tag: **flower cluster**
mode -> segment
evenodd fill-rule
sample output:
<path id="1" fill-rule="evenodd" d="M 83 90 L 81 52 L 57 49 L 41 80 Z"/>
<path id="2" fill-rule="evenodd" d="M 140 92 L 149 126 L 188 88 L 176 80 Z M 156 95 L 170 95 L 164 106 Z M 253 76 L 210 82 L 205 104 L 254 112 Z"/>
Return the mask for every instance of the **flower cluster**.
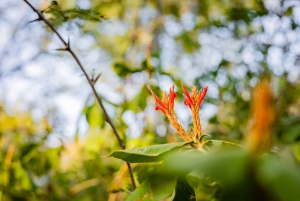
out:
<path id="1" fill-rule="evenodd" d="M 185 97 L 184 104 L 190 107 L 192 115 L 193 125 L 193 129 L 189 133 L 184 130 L 182 126 L 178 121 L 175 115 L 174 110 L 174 100 L 177 95 L 174 90 L 174 84 L 170 89 L 169 95 L 168 97 L 164 91 L 161 101 L 157 96 L 152 90 L 151 92 L 155 100 L 155 105 L 156 105 L 155 109 L 161 111 L 165 114 L 172 125 L 182 138 L 185 142 L 193 141 L 196 143 L 201 143 L 201 135 L 202 137 L 201 128 L 201 124 L 199 114 L 199 110 L 208 89 L 208 86 L 204 88 L 204 90 L 200 89 L 198 93 L 195 85 L 192 89 L 192 93 L 190 95 L 183 83 L 181 83 L 184 93 L 184 99 Z"/>

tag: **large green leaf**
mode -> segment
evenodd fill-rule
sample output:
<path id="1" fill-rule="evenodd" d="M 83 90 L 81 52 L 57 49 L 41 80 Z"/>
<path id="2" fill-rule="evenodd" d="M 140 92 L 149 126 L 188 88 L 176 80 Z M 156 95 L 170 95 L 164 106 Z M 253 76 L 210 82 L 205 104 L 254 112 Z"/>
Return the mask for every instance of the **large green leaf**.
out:
<path id="1" fill-rule="evenodd" d="M 140 163 L 136 165 L 133 170 L 135 172 L 137 181 L 140 183 L 142 183 L 147 179 L 154 174 L 163 167 L 161 163 Z"/>
<path id="2" fill-rule="evenodd" d="M 282 137 L 284 141 L 289 142 L 294 142 L 298 140 L 300 136 L 300 124 L 296 125 L 293 125 L 287 128 L 285 131 L 284 135 Z"/>
<path id="3" fill-rule="evenodd" d="M 190 143 L 191 142 L 181 142 L 177 143 L 173 143 L 157 145 L 147 147 L 131 149 L 129 150 L 119 150 L 115 151 L 109 155 L 109 156 L 121 159 L 128 162 L 135 163 L 140 163 L 155 162 L 160 161 L 164 158 L 162 156 L 167 153 L 168 153 L 177 149 L 179 149 Z"/>
<path id="4" fill-rule="evenodd" d="M 240 145 L 232 142 L 220 140 L 206 140 L 204 144 L 204 148 L 209 150 L 212 149 L 216 149 L 224 147 L 243 147 Z"/>
<path id="5" fill-rule="evenodd" d="M 171 196 L 174 191 L 176 186 L 177 178 L 163 175 L 154 175 L 150 177 L 148 179 L 152 193 L 155 200 L 162 200 L 166 198 Z"/>
<path id="6" fill-rule="evenodd" d="M 257 177 L 266 190 L 279 200 L 283 201 L 287 200 L 292 201 L 298 201 L 300 197 L 300 193 L 299 189 L 300 185 L 300 171 L 295 168 L 291 167 L 293 165 L 284 163 L 276 158 L 268 158 L 261 160 L 258 170 Z"/>
<path id="7" fill-rule="evenodd" d="M 222 182 L 226 186 L 230 187 L 234 186 L 238 184 L 245 179 L 246 174 L 245 173 L 246 169 L 249 164 L 247 155 L 245 151 L 238 149 L 226 149 L 224 148 L 217 151 L 213 151 L 205 154 L 196 150 L 183 153 L 175 153 L 167 156 L 165 160 L 167 169 L 165 173 L 176 174 L 186 174 L 193 171 L 193 176 L 196 177 L 202 178 L 204 173 Z"/>

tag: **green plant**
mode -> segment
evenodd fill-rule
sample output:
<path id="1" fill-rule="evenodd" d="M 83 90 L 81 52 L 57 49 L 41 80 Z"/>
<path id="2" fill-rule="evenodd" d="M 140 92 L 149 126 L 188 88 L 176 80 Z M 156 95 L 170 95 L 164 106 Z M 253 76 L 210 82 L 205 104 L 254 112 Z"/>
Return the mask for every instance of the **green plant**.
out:
<path id="1" fill-rule="evenodd" d="M 69 147 L 48 148 L 45 144 L 45 140 L 51 131 L 51 126 L 45 124 L 40 135 L 32 136 L 36 131 L 34 126 L 25 127 L 30 136 L 24 137 L 24 125 L 14 125 L 12 130 L 5 127 L 11 119 L 7 118 L 2 122 L 4 114 L 0 118 L 1 125 L 0 130 L 2 165 L 1 191 L 2 198 L 36 200 L 66 200 L 70 199 L 87 200 L 108 200 L 108 194 L 122 194 L 121 200 L 298 200 L 299 196 L 298 188 L 300 184 L 299 167 L 300 155 L 298 118 L 290 115 L 293 111 L 296 115 L 299 86 L 288 81 L 287 73 L 278 79 L 278 94 L 274 95 L 271 79 L 263 79 L 271 75 L 264 60 L 259 63 L 263 75 L 248 71 L 242 80 L 228 74 L 227 70 L 237 64 L 225 58 L 211 70 L 198 77 L 193 81 L 197 87 L 202 80 L 216 80 L 225 75 L 227 82 L 217 85 L 220 93 L 218 98 L 209 97 L 208 101 L 220 105 L 220 113 L 210 118 L 209 123 L 215 127 L 210 133 L 206 133 L 201 126 L 199 110 L 208 88 L 197 92 L 197 88 L 193 86 L 191 95 L 182 82 L 181 83 L 185 98 L 184 102 L 191 110 L 192 130 L 185 130 L 176 117 L 174 112 L 175 86 L 179 86 L 182 77 L 173 76 L 158 64 L 155 68 L 151 63 L 152 58 L 158 59 L 161 55 L 161 49 L 152 49 L 152 43 L 148 45 L 149 33 L 141 30 L 137 21 L 133 33 L 128 31 L 129 37 L 123 37 L 125 41 L 133 40 L 128 52 L 122 52 L 121 43 L 115 38 L 118 47 L 113 50 L 125 55 L 135 47 L 139 38 L 147 45 L 146 57 L 139 67 L 127 61 L 116 61 L 112 68 L 118 76 L 125 79 L 135 73 L 145 72 L 151 77 L 157 73 L 171 77 L 175 84 L 170 88 L 169 96 L 164 92 L 161 101 L 155 94 L 159 89 L 156 85 L 151 85 L 156 107 L 164 114 L 184 142 L 170 143 L 155 137 L 149 144 L 158 143 L 159 145 L 149 146 L 132 149 L 125 149 L 125 140 L 121 137 L 125 129 L 121 126 L 117 127 L 107 113 L 101 98 L 95 89 L 95 84 L 99 80 L 100 74 L 95 77 L 88 75 L 70 45 L 70 41 L 65 41 L 56 29 L 64 23 L 73 21 L 79 26 L 80 20 L 95 21 L 99 22 L 104 18 L 94 10 L 75 8 L 62 10 L 55 1 L 46 10 L 38 11 L 28 1 L 24 0 L 38 15 L 37 21 L 43 21 L 48 28 L 55 32 L 65 46 L 57 50 L 69 52 L 77 63 L 88 81 L 96 100 L 92 106 L 88 106 L 83 110 L 92 129 L 101 127 L 101 137 L 92 132 L 84 142 L 75 143 Z M 232 33 L 237 38 L 246 38 L 259 31 L 253 22 L 257 18 L 275 12 L 268 11 L 260 1 L 253 1 L 249 3 L 221 1 L 200 1 L 198 12 L 197 25 L 191 30 L 185 30 L 175 39 L 181 43 L 184 50 L 191 54 L 200 48 L 196 37 L 199 30 L 209 32 L 214 29 L 225 28 L 227 23 L 234 27 Z M 126 110 L 137 112 L 147 106 L 146 98 L 149 94 L 144 84 L 141 90 L 132 100 L 127 100 L 121 105 L 115 106 L 122 109 L 121 114 Z M 163 20 L 166 13 L 178 18 L 186 6 L 181 4 L 167 1 L 162 5 L 157 0 L 157 7 Z M 104 119 L 111 127 L 121 150 L 109 145 L 111 138 L 104 128 Z M 242 92 L 252 89 L 248 83 L 254 78 L 260 80 L 252 92 L 252 101 L 247 101 Z M 63 161 L 65 152 L 78 157 L 71 157 L 73 167 L 64 167 Z M 265 56 L 270 44 L 256 45 Z M 106 153 L 114 149 L 108 158 L 99 158 L 100 148 Z M 281 17 L 290 15 L 290 7 L 277 13 Z M 154 25 L 154 32 L 159 32 L 163 23 L 159 22 Z M 119 160 L 110 160 L 112 156 L 125 161 L 125 165 L 120 167 Z M 126 180 L 126 167 L 129 171 L 131 185 Z M 106 3 L 102 8 L 110 4 L 124 4 L 124 1 Z M 225 135 L 228 139 L 235 139 L 235 143 L 223 140 Z M 125 17 L 122 8 L 118 15 Z M 281 140 L 290 143 L 283 146 Z M 108 184 L 107 180 L 114 180 L 110 183 L 121 185 Z M 252 113 L 248 108 L 252 103 Z M 293 29 L 298 25 L 292 22 Z M 247 89 L 240 93 L 239 88 Z M 29 123 L 34 125 L 28 115 Z M 8 142 L 16 140 L 17 144 Z M 16 136 L 9 135 L 12 131 Z M 124 123 L 119 119 L 118 124 Z M 99 113 L 99 106 L 103 111 Z M 121 136 L 117 129 L 121 129 Z M 113 161 L 113 165 L 106 161 Z M 248 113 L 253 115 L 248 117 Z"/>
<path id="2" fill-rule="evenodd" d="M 287 160 L 280 152 L 275 153 L 270 148 L 271 139 L 270 136 L 270 129 L 274 120 L 274 116 L 273 97 L 272 90 L 268 81 L 262 80 L 256 87 L 253 92 L 253 116 L 250 122 L 250 129 L 246 139 L 245 146 L 220 140 L 205 139 L 200 130 L 200 140 L 192 140 L 183 129 L 178 129 L 178 122 L 169 117 L 173 109 L 174 98 L 176 97 L 173 85 L 170 91 L 169 99 L 164 92 L 162 101 L 153 93 L 156 103 L 156 109 L 161 110 L 168 118 L 170 122 L 178 133 L 183 132 L 179 135 L 188 142 L 185 143 L 173 143 L 113 152 L 110 156 L 124 160 L 133 163 L 139 163 L 135 168 L 141 185 L 127 198 L 128 201 L 133 200 L 162 200 L 168 198 L 172 200 L 280 200 L 297 200 L 300 195 L 297 189 L 300 184 L 300 174 L 296 163 Z M 204 97 L 207 89 L 197 95 L 195 86 L 191 97 L 182 83 L 185 93 L 185 104 L 189 106 L 193 113 L 199 110 L 193 110 L 194 103 L 199 108 Z M 199 123 L 193 119 L 194 127 Z M 197 136 L 192 133 L 191 136 Z"/>

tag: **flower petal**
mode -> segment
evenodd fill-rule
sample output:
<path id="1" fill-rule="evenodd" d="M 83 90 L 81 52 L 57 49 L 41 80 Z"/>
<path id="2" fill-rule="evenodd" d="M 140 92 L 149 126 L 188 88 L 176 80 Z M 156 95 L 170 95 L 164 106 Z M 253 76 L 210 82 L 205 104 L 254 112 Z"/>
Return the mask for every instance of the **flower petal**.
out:
<path id="1" fill-rule="evenodd" d="M 160 100 L 152 90 L 150 90 L 152 95 L 155 99 L 156 103 L 156 105 L 159 105 L 165 109 L 166 109 L 166 105 Z"/>
<path id="2" fill-rule="evenodd" d="M 166 116 L 166 112 L 164 108 L 159 105 L 156 105 L 155 110 L 159 110 L 162 111 Z"/>
<path id="3" fill-rule="evenodd" d="M 174 85 L 170 88 L 169 101 L 169 109 L 173 110 L 174 108 L 174 100 L 177 95 L 176 94 L 174 91 Z"/>
<path id="4" fill-rule="evenodd" d="M 185 99 L 184 102 L 184 104 L 189 106 L 191 109 L 191 103 L 187 100 L 189 99 Z"/>
<path id="5" fill-rule="evenodd" d="M 203 100 L 206 95 L 208 88 L 208 86 L 206 86 L 203 91 L 203 93 L 201 89 L 201 94 L 199 97 L 200 98 L 196 97 L 198 98 L 197 102 L 197 107 L 199 108 L 201 105 Z M 200 92 L 199 93 L 200 95 Z"/>
<path id="6" fill-rule="evenodd" d="M 188 100 L 189 105 L 190 104 L 193 104 L 193 101 L 190 96 L 189 93 L 183 83 L 181 82 L 182 87 L 184 91 L 186 100 Z"/>

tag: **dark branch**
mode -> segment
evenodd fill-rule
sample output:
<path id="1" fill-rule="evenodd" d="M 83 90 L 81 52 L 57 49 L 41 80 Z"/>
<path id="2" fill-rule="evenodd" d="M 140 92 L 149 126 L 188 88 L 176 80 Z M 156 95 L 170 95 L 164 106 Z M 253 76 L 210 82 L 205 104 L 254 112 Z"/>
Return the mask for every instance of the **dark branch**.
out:
<path id="1" fill-rule="evenodd" d="M 77 56 L 73 51 L 70 46 L 70 41 L 66 42 L 54 27 L 44 16 L 42 12 L 36 9 L 26 0 L 23 1 L 30 6 L 34 12 L 36 12 L 38 16 L 38 19 L 40 19 L 45 22 L 48 27 L 58 36 L 61 41 L 65 46 L 65 48 L 63 49 L 57 49 L 57 50 L 70 52 L 70 53 L 78 65 L 85 76 L 95 96 L 97 101 L 102 109 L 105 117 L 106 122 L 111 126 L 120 146 L 123 150 L 125 149 L 125 145 L 120 136 L 114 124 L 107 113 L 107 112 L 103 104 L 102 99 L 98 94 L 94 86 L 95 81 L 92 81 L 89 77 L 80 61 Z M 131 163 L 126 162 L 128 167 L 132 183 L 134 190 L 136 187 L 136 185 L 134 177 L 132 168 L 130 164 Z"/>

